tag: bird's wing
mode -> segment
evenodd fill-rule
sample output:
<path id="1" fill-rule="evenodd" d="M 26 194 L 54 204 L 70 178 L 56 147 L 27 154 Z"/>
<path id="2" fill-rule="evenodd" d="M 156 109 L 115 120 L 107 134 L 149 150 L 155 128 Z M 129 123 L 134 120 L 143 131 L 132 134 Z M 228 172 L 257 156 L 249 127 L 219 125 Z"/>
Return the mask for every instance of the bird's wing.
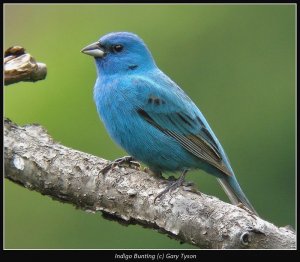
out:
<path id="1" fill-rule="evenodd" d="M 194 103 L 190 99 L 174 82 L 164 76 L 163 78 L 156 78 L 155 81 L 151 81 L 143 79 L 136 80 L 134 84 L 142 85 L 143 91 L 143 97 L 139 97 L 139 105 L 136 110 L 140 116 L 151 125 L 159 130 L 168 136 L 172 137 L 193 155 L 215 167 L 225 174 L 231 176 L 232 174 L 224 163 L 222 154 L 216 141 L 206 125 L 206 121 L 201 113 Z"/>

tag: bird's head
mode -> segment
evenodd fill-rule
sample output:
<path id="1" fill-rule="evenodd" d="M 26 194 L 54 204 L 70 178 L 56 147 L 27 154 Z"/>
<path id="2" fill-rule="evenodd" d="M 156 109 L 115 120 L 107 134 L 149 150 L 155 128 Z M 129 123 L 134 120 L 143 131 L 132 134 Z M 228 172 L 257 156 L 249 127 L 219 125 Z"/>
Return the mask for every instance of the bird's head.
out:
<path id="1" fill-rule="evenodd" d="M 145 44 L 141 38 L 136 35 L 132 33 L 124 32 L 118 32 L 114 33 L 110 33 L 101 37 L 99 41 L 87 46 L 80 51 L 83 53 L 95 57 L 98 73 L 103 74 L 130 73 L 136 70 L 147 70 L 151 69 L 155 67 L 155 63 L 150 52 Z"/>

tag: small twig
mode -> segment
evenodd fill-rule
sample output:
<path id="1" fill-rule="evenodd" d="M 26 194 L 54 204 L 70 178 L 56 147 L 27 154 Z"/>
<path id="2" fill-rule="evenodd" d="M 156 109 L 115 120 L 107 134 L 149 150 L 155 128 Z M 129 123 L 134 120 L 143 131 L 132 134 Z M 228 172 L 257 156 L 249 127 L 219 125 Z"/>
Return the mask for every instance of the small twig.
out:
<path id="1" fill-rule="evenodd" d="M 22 81 L 27 81 L 34 82 L 40 80 L 45 79 L 47 72 L 47 68 L 45 64 L 36 62 L 36 61 L 30 54 L 26 53 L 24 48 L 19 46 L 14 46 L 9 48 L 5 51 L 4 58 L 4 84 L 7 85 L 15 83 Z"/>

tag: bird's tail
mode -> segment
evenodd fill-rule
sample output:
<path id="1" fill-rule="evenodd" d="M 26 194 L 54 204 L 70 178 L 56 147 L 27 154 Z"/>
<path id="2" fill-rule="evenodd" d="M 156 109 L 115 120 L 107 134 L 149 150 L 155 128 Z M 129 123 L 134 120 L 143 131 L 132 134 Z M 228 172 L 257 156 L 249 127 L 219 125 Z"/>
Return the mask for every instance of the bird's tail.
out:
<path id="1" fill-rule="evenodd" d="M 244 205 L 249 209 L 256 215 L 258 216 L 258 214 L 251 204 L 250 202 L 245 195 L 238 183 L 234 175 L 232 176 L 227 176 L 223 178 L 218 178 L 218 181 L 222 187 L 225 192 L 232 203 L 233 204 L 238 205 L 236 204 L 241 203 Z"/>

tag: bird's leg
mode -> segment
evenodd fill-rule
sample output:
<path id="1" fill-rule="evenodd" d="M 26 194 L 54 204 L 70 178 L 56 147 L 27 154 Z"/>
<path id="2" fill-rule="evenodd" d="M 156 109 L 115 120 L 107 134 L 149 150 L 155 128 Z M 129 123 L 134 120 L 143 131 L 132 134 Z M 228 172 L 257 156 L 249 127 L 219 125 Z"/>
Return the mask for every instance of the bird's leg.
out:
<path id="1" fill-rule="evenodd" d="M 132 156 L 123 156 L 125 157 L 119 158 L 113 161 L 105 167 L 99 171 L 101 172 L 99 173 L 105 174 L 111 169 L 116 166 L 120 166 L 126 164 L 130 167 L 132 166 L 140 168 L 140 163 L 135 160 Z"/>
<path id="2" fill-rule="evenodd" d="M 154 202 L 155 204 L 156 199 L 159 198 L 169 191 L 172 190 L 176 189 L 177 188 L 183 184 L 185 177 L 185 176 L 188 171 L 188 169 L 187 169 L 183 170 L 183 171 L 178 179 L 170 184 L 161 192 L 155 197 Z"/>

